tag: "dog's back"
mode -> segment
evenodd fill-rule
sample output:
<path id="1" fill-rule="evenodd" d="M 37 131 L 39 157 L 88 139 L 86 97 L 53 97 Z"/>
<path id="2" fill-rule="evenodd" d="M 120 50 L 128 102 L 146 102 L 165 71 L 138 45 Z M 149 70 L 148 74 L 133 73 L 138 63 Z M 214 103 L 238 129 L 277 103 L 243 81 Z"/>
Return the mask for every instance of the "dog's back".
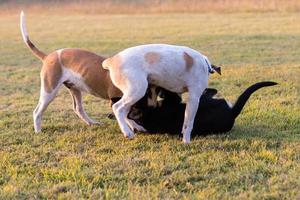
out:
<path id="1" fill-rule="evenodd" d="M 125 49 L 113 57 L 106 59 L 103 63 L 103 68 L 105 69 L 116 68 L 117 65 L 119 71 L 122 72 L 122 76 L 128 76 L 128 74 L 135 73 L 137 77 L 146 74 L 149 84 L 152 84 L 163 87 L 171 91 L 179 93 L 186 92 L 186 83 L 190 82 L 202 84 L 207 86 L 209 70 L 212 73 L 214 70 L 205 56 L 198 52 L 188 47 L 164 44 L 148 44 L 146 45 L 141 45 Z M 201 79 L 199 78 L 199 74 L 201 74 Z"/>

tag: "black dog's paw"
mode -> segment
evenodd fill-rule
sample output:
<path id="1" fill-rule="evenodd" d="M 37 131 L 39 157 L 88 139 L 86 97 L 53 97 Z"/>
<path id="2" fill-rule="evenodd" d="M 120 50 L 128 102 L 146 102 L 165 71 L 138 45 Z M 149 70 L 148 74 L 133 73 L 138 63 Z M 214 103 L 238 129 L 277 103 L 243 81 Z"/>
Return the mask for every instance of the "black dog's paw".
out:
<path id="1" fill-rule="evenodd" d="M 178 134 L 178 139 L 181 140 L 182 140 L 183 136 L 183 133 L 179 133 L 181 134 Z"/>
<path id="2" fill-rule="evenodd" d="M 116 119 L 114 113 L 111 113 L 107 115 L 107 118 L 112 119 L 116 120 L 114 119 Z"/>

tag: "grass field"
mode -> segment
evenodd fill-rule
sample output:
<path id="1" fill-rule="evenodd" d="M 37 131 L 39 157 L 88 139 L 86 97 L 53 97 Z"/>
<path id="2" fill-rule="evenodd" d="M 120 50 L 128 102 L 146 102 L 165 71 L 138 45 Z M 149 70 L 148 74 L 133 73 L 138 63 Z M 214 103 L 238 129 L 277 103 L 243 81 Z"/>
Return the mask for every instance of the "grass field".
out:
<path id="1" fill-rule="evenodd" d="M 209 86 L 217 88 L 222 96 L 233 102 L 244 89 L 253 83 L 266 80 L 279 82 L 278 86 L 263 89 L 254 94 L 237 120 L 234 128 L 226 135 L 194 138 L 190 145 L 184 145 L 176 136 L 137 134 L 134 140 L 126 140 L 121 133 L 116 122 L 104 118 L 111 111 L 106 101 L 88 95 L 84 96 L 84 106 L 91 117 L 106 124 L 101 127 L 94 126 L 89 127 L 79 120 L 72 110 L 71 99 L 66 89 L 62 89 L 56 99 L 49 107 L 44 115 L 41 134 L 33 134 L 32 112 L 37 103 L 39 94 L 39 75 L 41 62 L 33 56 L 22 41 L 19 29 L 19 17 L 17 12 L 0 16 L 0 22 L 0 199 L 87 199 L 247 199 L 300 199 L 300 193 L 300 18 L 300 13 L 295 12 L 174 14 L 122 15 L 47 14 L 43 13 L 27 14 L 27 28 L 32 40 L 42 51 L 49 52 L 64 47 L 80 47 L 105 55 L 110 55 L 128 46 L 146 43 L 166 43 L 186 45 L 203 52 L 213 63 L 223 66 L 223 76 L 212 75 Z"/>

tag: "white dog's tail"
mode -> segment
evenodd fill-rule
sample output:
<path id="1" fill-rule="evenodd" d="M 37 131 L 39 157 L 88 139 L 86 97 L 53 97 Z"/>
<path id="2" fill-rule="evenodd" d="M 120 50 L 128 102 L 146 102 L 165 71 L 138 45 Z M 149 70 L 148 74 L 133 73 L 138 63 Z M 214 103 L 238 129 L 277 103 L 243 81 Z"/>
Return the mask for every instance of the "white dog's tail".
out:
<path id="1" fill-rule="evenodd" d="M 102 67 L 107 70 L 109 69 L 109 60 L 105 59 L 102 63 Z"/>
<path id="2" fill-rule="evenodd" d="M 110 70 L 108 69 L 116 64 L 119 64 L 117 63 L 118 61 L 116 58 L 116 56 L 112 56 L 114 57 L 110 57 L 106 59 L 102 62 L 102 67 L 107 70 Z"/>
<path id="3" fill-rule="evenodd" d="M 20 18 L 20 26 L 22 37 L 24 41 L 27 46 L 32 52 L 35 56 L 42 60 L 44 60 L 44 59 L 47 55 L 41 51 L 37 48 L 35 46 L 30 40 L 26 30 L 25 21 L 25 16 L 23 11 L 21 11 Z"/>

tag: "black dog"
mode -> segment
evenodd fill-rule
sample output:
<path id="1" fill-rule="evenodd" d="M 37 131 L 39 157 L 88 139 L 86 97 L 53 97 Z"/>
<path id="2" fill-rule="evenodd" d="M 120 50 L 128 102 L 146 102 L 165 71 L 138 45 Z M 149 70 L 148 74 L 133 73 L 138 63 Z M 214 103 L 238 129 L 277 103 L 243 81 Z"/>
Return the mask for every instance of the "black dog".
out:
<path id="1" fill-rule="evenodd" d="M 250 96 L 257 90 L 263 87 L 276 85 L 278 83 L 272 82 L 261 82 L 254 84 L 245 90 L 239 97 L 233 106 L 228 105 L 225 99 L 216 99 L 212 97 L 217 94 L 217 90 L 209 88 L 205 90 L 205 91 L 201 97 L 198 110 L 195 119 L 192 134 L 193 136 L 198 135 L 217 134 L 227 132 L 231 130 L 234 124 L 236 117 L 239 115 Z M 181 97 L 174 93 L 163 89 L 162 93 L 163 99 L 157 103 L 161 104 L 156 107 L 147 107 L 147 95 L 133 106 L 128 116 L 129 118 L 134 120 L 141 125 L 150 133 L 161 133 L 180 134 L 181 132 L 186 104 L 181 103 Z"/>

